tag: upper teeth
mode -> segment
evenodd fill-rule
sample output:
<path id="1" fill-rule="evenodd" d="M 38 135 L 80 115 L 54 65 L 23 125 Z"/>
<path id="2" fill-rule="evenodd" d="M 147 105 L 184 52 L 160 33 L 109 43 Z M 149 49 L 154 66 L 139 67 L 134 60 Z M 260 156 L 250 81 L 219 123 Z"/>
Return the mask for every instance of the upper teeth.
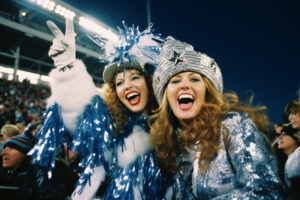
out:
<path id="1" fill-rule="evenodd" d="M 127 98 L 129 98 L 133 96 L 138 95 L 138 93 L 136 92 L 134 92 L 129 94 L 128 93 Z"/>
<path id="2" fill-rule="evenodd" d="M 183 94 L 179 96 L 179 99 L 186 98 L 194 99 L 192 95 L 188 94 Z"/>

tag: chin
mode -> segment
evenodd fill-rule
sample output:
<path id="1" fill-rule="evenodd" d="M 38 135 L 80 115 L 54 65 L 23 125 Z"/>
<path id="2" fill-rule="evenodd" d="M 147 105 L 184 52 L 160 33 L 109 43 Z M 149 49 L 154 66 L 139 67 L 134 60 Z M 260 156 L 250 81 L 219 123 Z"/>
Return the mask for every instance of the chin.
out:
<path id="1" fill-rule="evenodd" d="M 136 108 L 133 107 L 129 108 L 130 111 L 136 113 L 141 112 L 144 110 L 141 108 Z"/>
<path id="2" fill-rule="evenodd" d="M 295 129 L 300 130 L 300 126 L 297 124 L 292 124 L 292 127 Z"/>
<path id="3" fill-rule="evenodd" d="M 179 121 L 188 122 L 192 121 L 197 115 L 193 113 L 182 113 L 175 116 L 177 117 Z"/>

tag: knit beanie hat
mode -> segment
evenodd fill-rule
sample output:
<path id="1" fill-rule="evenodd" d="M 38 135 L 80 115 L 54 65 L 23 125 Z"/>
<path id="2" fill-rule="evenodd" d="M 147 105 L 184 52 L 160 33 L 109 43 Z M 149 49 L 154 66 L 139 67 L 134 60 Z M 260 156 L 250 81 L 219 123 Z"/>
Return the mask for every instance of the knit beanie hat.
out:
<path id="1" fill-rule="evenodd" d="M 197 72 L 209 79 L 218 92 L 222 93 L 223 89 L 223 80 L 222 75 L 220 69 L 215 61 L 210 57 L 205 54 L 198 52 L 194 51 L 193 46 L 183 42 L 174 39 L 173 37 L 169 36 L 166 41 L 163 45 L 159 58 L 159 62 L 157 67 L 154 73 L 153 80 L 153 87 L 155 95 L 159 104 L 161 104 L 165 88 L 170 78 L 177 74 L 181 72 L 190 71 Z"/>
<path id="2" fill-rule="evenodd" d="M 11 147 L 23 153 L 23 154 L 27 154 L 31 149 L 33 146 L 33 141 L 28 137 L 24 135 L 17 135 L 12 137 L 4 143 L 4 149 L 7 146 Z"/>

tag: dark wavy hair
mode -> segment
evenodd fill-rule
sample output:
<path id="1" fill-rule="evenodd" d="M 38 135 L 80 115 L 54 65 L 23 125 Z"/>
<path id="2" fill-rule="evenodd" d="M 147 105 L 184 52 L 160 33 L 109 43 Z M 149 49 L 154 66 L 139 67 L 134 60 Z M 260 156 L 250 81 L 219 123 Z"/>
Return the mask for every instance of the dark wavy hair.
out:
<path id="1" fill-rule="evenodd" d="M 285 108 L 285 112 L 289 115 L 290 114 L 295 114 L 300 113 L 300 99 L 295 99 L 293 100 L 287 104 Z"/>

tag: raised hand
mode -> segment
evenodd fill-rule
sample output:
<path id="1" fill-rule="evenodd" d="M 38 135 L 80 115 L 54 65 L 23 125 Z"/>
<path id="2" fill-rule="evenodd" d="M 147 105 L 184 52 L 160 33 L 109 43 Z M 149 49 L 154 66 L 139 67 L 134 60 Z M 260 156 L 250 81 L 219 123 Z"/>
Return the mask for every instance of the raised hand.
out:
<path id="1" fill-rule="evenodd" d="M 65 36 L 62 32 L 56 25 L 55 23 L 51 21 L 47 21 L 47 24 L 54 36 L 53 42 L 48 53 L 49 56 L 53 59 L 54 63 L 55 66 L 60 69 L 68 65 L 69 65 L 73 64 L 76 60 L 75 38 L 73 22 L 73 20 L 69 18 L 66 18 L 66 25 Z"/>

